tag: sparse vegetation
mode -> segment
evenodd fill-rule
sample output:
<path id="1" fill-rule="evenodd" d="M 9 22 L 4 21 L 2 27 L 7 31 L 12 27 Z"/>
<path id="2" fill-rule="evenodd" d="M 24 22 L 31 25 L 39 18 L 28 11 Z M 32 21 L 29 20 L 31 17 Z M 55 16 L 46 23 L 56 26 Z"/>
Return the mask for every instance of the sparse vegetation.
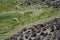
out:
<path id="1" fill-rule="evenodd" d="M 52 8 L 34 8 L 38 6 L 33 7 L 35 5 L 27 6 L 25 5 L 25 6 L 20 6 L 20 4 L 23 0 L 1 0 L 0 2 L 2 3 L 0 3 L 0 40 L 5 40 L 5 38 L 10 37 L 12 35 L 16 33 L 23 28 L 24 28 L 25 25 L 28 25 L 35 22 L 40 21 L 40 20 L 47 19 L 47 18 L 51 18 L 51 17 L 56 18 L 57 17 L 60 16 L 60 9 L 58 10 L 58 9 L 52 9 Z M 17 9 L 14 9 L 14 6 L 17 5 L 22 8 L 21 9 L 18 8 L 18 10 Z M 40 7 L 40 5 L 38 5 Z M 11 32 L 13 30 L 13 32 Z M 14 31 L 16 32 L 14 33 Z M 56 12 L 56 11 L 58 11 Z M 20 26 L 18 27 L 18 26 Z M 18 28 L 20 28 L 18 29 Z M 54 15 L 54 16 L 53 15 Z M 52 20 L 52 19 L 51 19 Z M 48 20 L 47 21 L 48 21 Z M 10 34 L 9 34 L 10 33 Z"/>

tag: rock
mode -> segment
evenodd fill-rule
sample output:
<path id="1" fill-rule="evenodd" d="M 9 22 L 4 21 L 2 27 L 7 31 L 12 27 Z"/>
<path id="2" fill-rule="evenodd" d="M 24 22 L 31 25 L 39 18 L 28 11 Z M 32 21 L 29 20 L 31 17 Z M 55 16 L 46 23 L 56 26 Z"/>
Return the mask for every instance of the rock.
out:
<path id="1" fill-rule="evenodd" d="M 13 18 L 13 21 L 18 22 L 19 21 L 18 18 Z"/>
<path id="2" fill-rule="evenodd" d="M 43 4 L 48 5 L 48 7 L 52 7 L 53 5 L 53 8 L 57 8 L 60 7 L 60 0 L 25 0 L 23 3 L 23 5 L 29 5 L 38 4 L 42 5 Z"/>
<path id="3" fill-rule="evenodd" d="M 31 27 L 31 28 L 25 28 L 21 30 L 20 33 L 15 34 L 17 35 L 19 34 L 19 36 L 15 36 L 14 35 L 12 37 L 8 38 L 6 40 L 14 40 L 17 39 L 17 40 L 59 40 L 60 39 L 60 24 L 57 24 L 57 23 L 60 23 L 59 21 L 60 18 L 57 18 L 57 19 L 52 20 L 51 21 L 43 24 L 38 24 Z M 46 28 L 47 27 L 47 25 L 49 25 L 48 28 Z M 56 22 L 56 24 L 53 23 Z M 54 27 L 55 25 L 56 27 Z M 48 24 L 46 25 L 46 24 Z M 40 28 L 38 29 L 38 28 Z M 45 30 L 43 31 L 43 30 Z M 49 25 L 50 24 L 50 25 Z M 57 25 L 56 24 L 57 24 Z M 15 37 L 16 37 L 16 38 Z"/>
<path id="4" fill-rule="evenodd" d="M 20 12 L 20 16 L 24 16 L 24 12 Z"/>
<path id="5" fill-rule="evenodd" d="M 16 5 L 14 5 L 15 9 L 18 10 L 20 9 L 20 6 Z"/>

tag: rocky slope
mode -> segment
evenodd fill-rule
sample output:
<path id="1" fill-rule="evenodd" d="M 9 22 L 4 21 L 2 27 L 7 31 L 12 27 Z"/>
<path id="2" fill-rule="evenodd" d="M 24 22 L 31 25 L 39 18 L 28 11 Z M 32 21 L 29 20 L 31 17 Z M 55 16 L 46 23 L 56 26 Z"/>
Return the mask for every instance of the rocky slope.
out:
<path id="1" fill-rule="evenodd" d="M 42 24 L 33 25 L 31 28 L 25 28 L 16 34 L 9 38 L 5 39 L 6 40 L 60 40 L 60 18 L 55 18 L 57 19 L 52 20 L 49 22 Z"/>
<path id="2" fill-rule="evenodd" d="M 26 0 L 20 5 L 28 5 L 37 4 L 41 4 L 39 5 L 44 4 L 49 6 L 47 7 L 52 7 L 53 5 L 53 8 L 57 8 L 60 7 L 60 0 Z"/>

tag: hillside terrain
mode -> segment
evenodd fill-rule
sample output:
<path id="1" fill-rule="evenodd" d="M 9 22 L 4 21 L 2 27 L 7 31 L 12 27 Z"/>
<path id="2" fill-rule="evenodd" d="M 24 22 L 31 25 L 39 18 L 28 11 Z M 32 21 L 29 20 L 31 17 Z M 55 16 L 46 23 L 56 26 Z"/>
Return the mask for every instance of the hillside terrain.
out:
<path id="1" fill-rule="evenodd" d="M 32 27 L 32 25 L 35 25 L 35 24 L 42 24 L 51 20 L 55 19 L 55 18 L 60 18 L 60 8 L 59 8 L 60 7 L 60 4 L 59 3 L 60 3 L 60 1 L 59 0 L 55 2 L 54 0 L 53 4 L 56 4 L 56 6 L 55 5 L 51 5 L 51 7 L 50 7 L 50 3 L 49 4 L 45 5 L 45 3 L 43 1 L 42 4 L 38 4 L 41 3 L 41 1 L 39 3 L 36 3 L 37 1 L 35 1 L 35 3 L 33 3 L 34 1 L 33 0 L 31 2 L 29 0 L 0 0 L 0 40 L 4 40 L 12 36 L 12 35 L 16 34 L 18 32 L 24 28 L 26 27 Z M 38 1 L 39 1 L 39 0 Z M 29 3 L 28 3 L 29 2 Z M 32 3 L 31 3 L 32 2 Z"/>

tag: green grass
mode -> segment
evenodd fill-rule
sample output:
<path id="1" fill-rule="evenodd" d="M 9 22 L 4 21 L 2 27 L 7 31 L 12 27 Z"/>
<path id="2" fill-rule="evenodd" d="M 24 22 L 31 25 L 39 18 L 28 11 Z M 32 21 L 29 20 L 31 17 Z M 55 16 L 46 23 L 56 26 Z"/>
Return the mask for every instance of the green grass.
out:
<path id="1" fill-rule="evenodd" d="M 11 10 L 9 9 L 13 8 L 13 6 L 18 4 L 19 3 L 23 1 L 21 0 L 2 0 L 2 2 L 0 6 L 0 12 L 4 10 L 9 10 L 7 9 Z"/>
<path id="2" fill-rule="evenodd" d="M 5 33 L 11 29 L 15 27 L 14 26 L 18 24 L 19 22 L 14 23 L 13 18 L 14 18 L 18 17 L 19 13 L 17 12 L 13 12 L 15 13 L 11 13 L 1 14 L 0 17 L 0 23 L 1 21 L 0 26 L 1 27 L 0 30 L 1 30 L 0 33 L 0 34 L 4 34 Z M 20 18 L 20 19 L 23 18 L 21 19 L 26 18 L 28 18 L 26 17 L 30 15 L 30 14 L 30 12 L 27 12 L 25 13 L 25 16 Z M 26 14 L 27 13 L 29 13 L 29 14 Z M 21 21 L 22 23 L 22 20 Z"/>
<path id="3" fill-rule="evenodd" d="M 3 20 L 9 19 L 15 17 L 17 17 L 18 13 L 14 12 L 16 13 L 12 13 L 0 14 L 0 21 Z"/>

